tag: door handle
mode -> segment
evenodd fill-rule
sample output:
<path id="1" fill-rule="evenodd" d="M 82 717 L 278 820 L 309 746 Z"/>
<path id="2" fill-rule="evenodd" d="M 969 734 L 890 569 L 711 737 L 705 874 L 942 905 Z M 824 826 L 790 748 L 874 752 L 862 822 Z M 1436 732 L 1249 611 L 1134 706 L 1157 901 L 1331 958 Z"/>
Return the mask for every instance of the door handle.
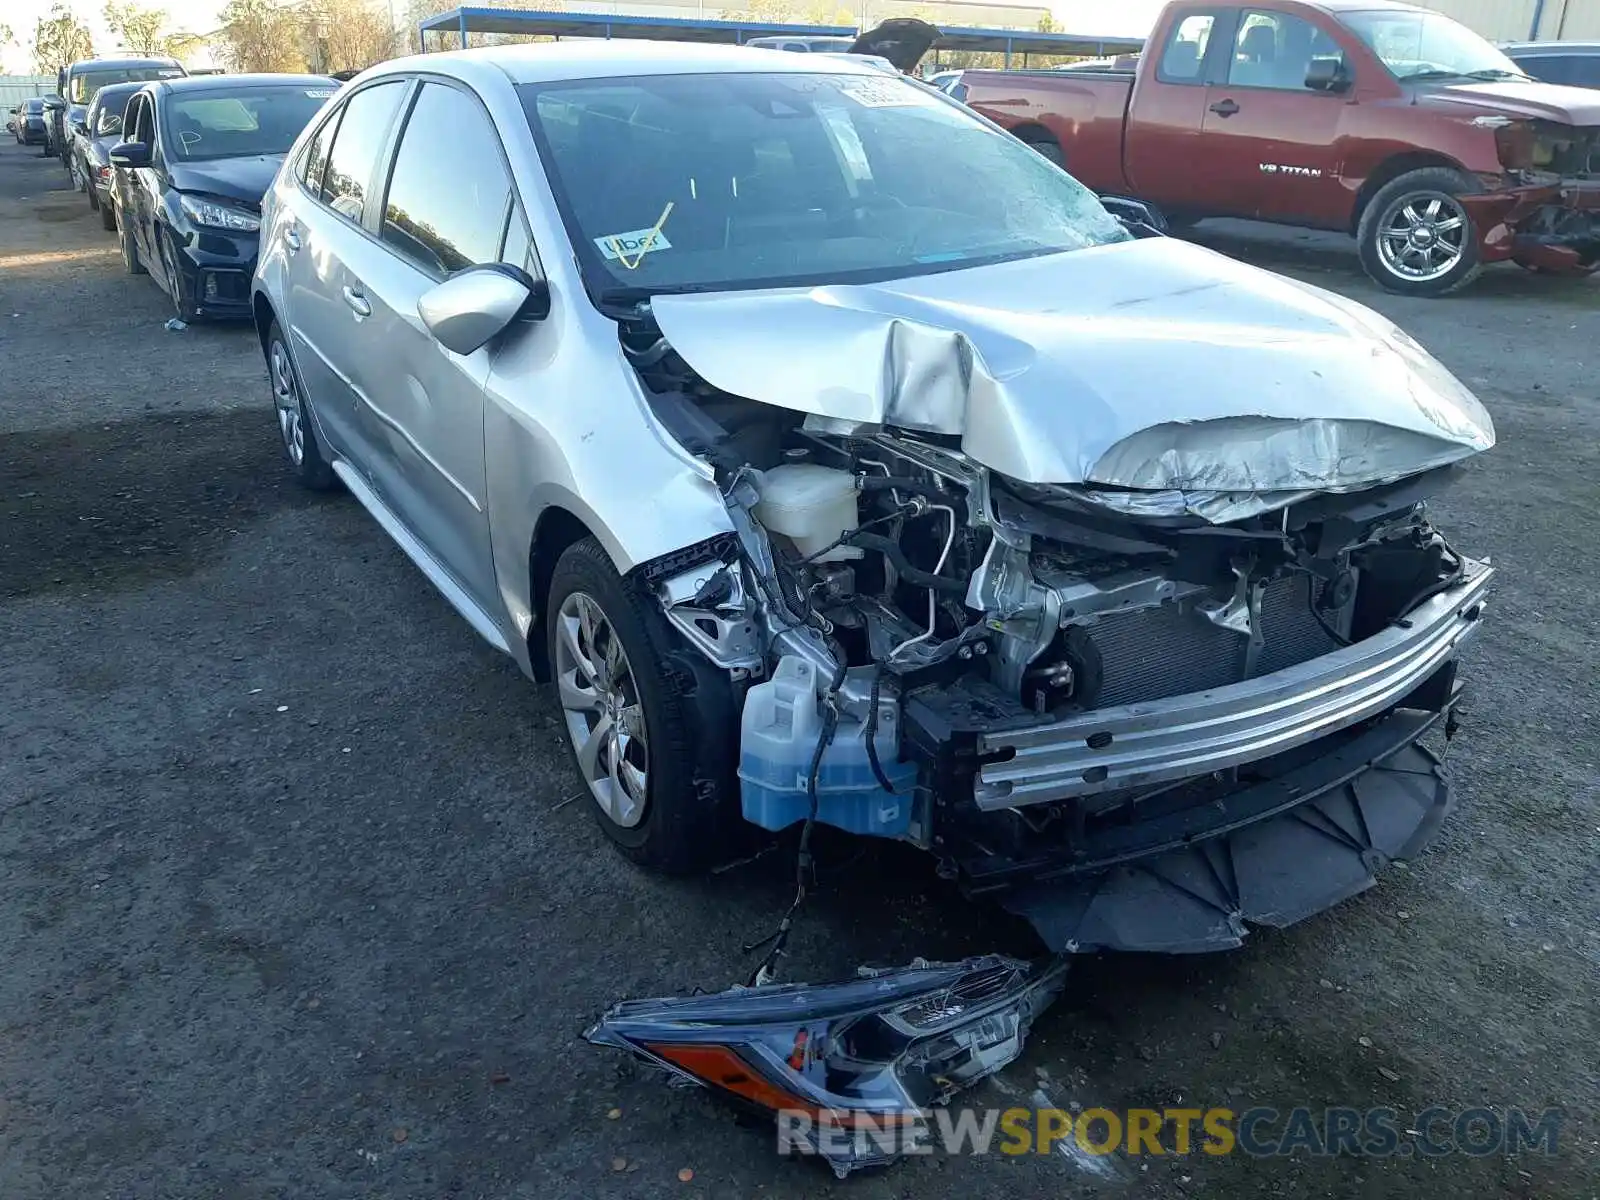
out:
<path id="1" fill-rule="evenodd" d="M 360 290 L 349 286 L 344 286 L 342 294 L 346 303 L 358 316 L 363 318 L 369 316 L 372 310 L 370 304 Z"/>
<path id="2" fill-rule="evenodd" d="M 287 250 L 291 255 L 301 248 L 301 240 L 297 229 L 291 225 L 285 228 L 283 235 L 283 240 Z"/>
<path id="3" fill-rule="evenodd" d="M 1232 116 L 1240 110 L 1240 106 L 1231 99 L 1224 99 L 1210 106 L 1210 111 L 1224 118 Z"/>

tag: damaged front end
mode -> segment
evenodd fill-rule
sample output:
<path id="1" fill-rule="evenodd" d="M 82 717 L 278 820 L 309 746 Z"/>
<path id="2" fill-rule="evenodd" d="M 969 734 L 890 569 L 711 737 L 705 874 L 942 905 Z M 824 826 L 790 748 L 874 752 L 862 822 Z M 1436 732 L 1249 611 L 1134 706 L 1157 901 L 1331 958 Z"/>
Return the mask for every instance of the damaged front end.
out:
<path id="1" fill-rule="evenodd" d="M 1060 992 L 1067 969 L 1064 959 L 1035 964 L 992 955 L 954 963 L 917 962 L 896 970 L 863 970 L 860 979 L 825 985 L 777 985 L 734 989 L 715 995 L 629 1001 L 614 1006 L 584 1035 L 590 1043 L 618 1048 L 739 1105 L 776 1119 L 781 1149 L 820 1155 L 841 1178 L 857 1167 L 886 1163 L 907 1150 L 930 1109 L 1016 1059 L 1033 1020 Z"/>
<path id="2" fill-rule="evenodd" d="M 1492 115 L 1478 120 L 1494 128 L 1497 152 L 1507 172 L 1502 183 L 1485 194 L 1460 198 L 1480 233 L 1484 261 L 1512 260 L 1526 267 L 1562 274 L 1586 274 L 1600 267 L 1600 127 L 1571 125 L 1547 120 L 1517 120 Z"/>
<path id="3" fill-rule="evenodd" d="M 744 818 L 769 831 L 818 824 L 910 842 L 934 854 L 942 874 L 1026 917 L 1052 950 L 1202 951 L 1238 945 L 1251 925 L 1285 926 L 1369 886 L 1382 864 L 1417 853 L 1450 807 L 1441 765 L 1420 739 L 1437 725 L 1453 733 L 1456 654 L 1479 626 L 1492 569 L 1455 551 L 1428 518 L 1427 503 L 1494 436 L 1488 416 L 1457 381 L 1382 318 L 1295 284 L 1215 282 L 1210 326 L 1194 316 L 1189 278 L 1126 296 L 1127 270 L 1106 274 L 1106 288 L 1035 294 L 1036 314 L 1008 309 L 1006 330 L 969 277 L 957 308 L 951 276 L 872 289 L 661 298 L 622 324 L 623 344 L 664 427 L 716 471 L 736 533 L 651 576 L 666 616 L 688 642 L 729 675 L 740 705 L 739 774 Z M 781 329 L 797 353 L 757 377 L 763 329 Z M 1181 386 L 1169 367 L 1206 359 L 1213 368 Z M 1271 371 L 1272 393 L 1246 383 L 1242 370 Z M 1086 293 L 1102 305 L 1073 317 Z M 1193 260 L 1214 276 L 1233 267 Z"/>

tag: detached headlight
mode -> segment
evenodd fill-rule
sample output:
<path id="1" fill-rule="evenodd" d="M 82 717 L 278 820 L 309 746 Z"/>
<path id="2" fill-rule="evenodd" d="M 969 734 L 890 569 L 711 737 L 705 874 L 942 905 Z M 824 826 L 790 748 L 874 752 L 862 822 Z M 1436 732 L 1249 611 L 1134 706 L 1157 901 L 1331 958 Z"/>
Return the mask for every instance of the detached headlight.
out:
<path id="1" fill-rule="evenodd" d="M 259 216 L 221 203 L 189 195 L 180 195 L 180 209 L 196 225 L 242 232 L 257 232 L 260 226 Z"/>
<path id="2" fill-rule="evenodd" d="M 824 1157 L 841 1177 L 854 1167 L 885 1161 L 905 1151 L 896 1131 L 908 1131 L 926 1118 L 927 1110 L 1016 1059 L 1033 1019 L 1056 998 L 1065 980 L 1066 960 L 1034 963 L 994 955 L 953 963 L 922 963 L 831 985 L 766 985 L 701 996 L 623 1002 L 584 1034 L 589 1042 L 624 1049 L 687 1080 L 779 1117 L 779 1136 Z"/>

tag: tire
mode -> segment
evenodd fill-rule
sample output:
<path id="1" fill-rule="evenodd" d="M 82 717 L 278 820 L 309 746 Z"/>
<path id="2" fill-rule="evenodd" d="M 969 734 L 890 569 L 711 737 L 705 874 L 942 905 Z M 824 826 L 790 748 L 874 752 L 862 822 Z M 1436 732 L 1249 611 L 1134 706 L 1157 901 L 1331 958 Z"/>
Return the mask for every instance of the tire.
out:
<path id="1" fill-rule="evenodd" d="M 694 873 L 726 859 L 738 848 L 743 825 L 739 815 L 734 755 L 738 725 L 732 688 L 726 677 L 677 638 L 652 598 L 636 581 L 619 576 L 599 542 L 589 537 L 568 547 L 554 567 L 545 615 L 547 649 L 575 767 L 601 829 L 623 854 L 638 864 L 674 874 Z M 600 706 L 608 705 L 628 722 L 625 745 L 600 730 L 618 725 Z M 579 660 L 590 663 L 587 677 Z"/>
<path id="2" fill-rule="evenodd" d="M 1364 208 L 1357 230 L 1358 251 L 1365 271 L 1378 285 L 1395 294 L 1428 297 L 1445 295 L 1470 283 L 1481 270 L 1480 233 L 1458 198 L 1482 191 L 1476 180 L 1453 168 L 1431 167 L 1404 173 L 1380 188 Z"/>
<path id="3" fill-rule="evenodd" d="M 180 280 L 175 266 L 173 257 L 165 239 L 158 229 L 156 236 L 163 280 L 163 286 L 166 291 L 173 314 L 179 321 L 190 323 L 199 320 L 198 316 L 186 314 L 182 306 Z"/>
<path id="4" fill-rule="evenodd" d="M 1033 150 L 1057 166 L 1065 169 L 1066 162 L 1064 153 L 1059 143 L 1047 134 L 1035 132 L 1019 139 Z"/>
<path id="5" fill-rule="evenodd" d="M 301 383 L 281 327 L 274 320 L 269 324 L 265 352 L 269 383 L 282 444 L 290 471 L 300 485 L 314 491 L 327 491 L 336 487 L 338 480 L 317 437 Z"/>
<path id="6" fill-rule="evenodd" d="M 111 203 L 100 203 L 97 198 L 95 205 L 98 211 L 103 228 L 108 231 L 113 231 L 117 229 L 116 217 Z"/>
<path id="7" fill-rule="evenodd" d="M 125 227 L 119 210 L 114 213 L 114 222 L 117 229 L 124 268 L 129 275 L 142 275 L 147 273 L 145 267 L 140 260 L 137 248 L 130 231 Z"/>
<path id="8" fill-rule="evenodd" d="M 91 186 L 85 189 L 87 196 L 87 202 L 91 211 L 97 212 L 100 208 L 95 188 Z"/>

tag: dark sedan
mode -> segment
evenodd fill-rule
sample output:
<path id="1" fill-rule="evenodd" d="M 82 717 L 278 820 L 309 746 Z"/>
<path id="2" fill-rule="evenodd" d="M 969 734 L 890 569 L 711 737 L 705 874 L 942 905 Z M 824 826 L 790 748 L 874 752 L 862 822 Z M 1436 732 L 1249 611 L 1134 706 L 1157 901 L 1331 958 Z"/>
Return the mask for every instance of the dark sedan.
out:
<path id="1" fill-rule="evenodd" d="M 111 194 L 125 265 L 132 274 L 151 272 L 169 296 L 177 316 L 183 319 L 250 316 L 250 280 L 256 261 L 261 200 L 300 131 L 339 87 L 326 76 L 259 74 L 183 78 L 147 84 L 132 96 L 123 116 L 123 140 L 108 151 L 113 170 Z"/>
<path id="2" fill-rule="evenodd" d="M 43 99 L 31 98 L 23 101 L 16 111 L 16 125 L 13 131 L 18 144 L 43 146 L 47 144 L 47 127 Z"/>
<path id="3" fill-rule="evenodd" d="M 102 86 L 89 106 L 83 126 L 75 135 L 69 151 L 69 172 L 79 190 L 86 192 L 90 209 L 99 212 L 103 226 L 110 231 L 116 228 L 110 197 L 112 171 L 109 154 L 112 147 L 122 141 L 122 117 L 128 102 L 144 86 L 141 81 Z"/>

